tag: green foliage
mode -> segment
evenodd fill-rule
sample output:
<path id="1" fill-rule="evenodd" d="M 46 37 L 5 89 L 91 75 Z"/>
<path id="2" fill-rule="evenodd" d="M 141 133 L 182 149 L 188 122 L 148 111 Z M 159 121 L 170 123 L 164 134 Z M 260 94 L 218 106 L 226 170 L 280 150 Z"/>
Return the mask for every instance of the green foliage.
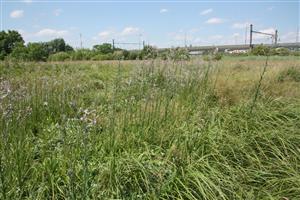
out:
<path id="1" fill-rule="evenodd" d="M 30 43 L 26 46 L 24 46 L 24 41 L 20 34 L 16 31 L 9 31 L 8 32 L 2 31 L 0 33 L 0 60 L 3 60 L 7 55 L 11 59 L 23 61 L 43 61 L 47 60 L 48 56 L 60 52 L 64 52 L 73 51 L 73 48 L 65 43 L 64 39 L 60 38 L 48 42 L 38 43 Z"/>
<path id="2" fill-rule="evenodd" d="M 299 50 L 297 51 L 293 51 L 289 53 L 294 56 L 298 56 L 299 58 L 300 54 L 300 51 Z"/>
<path id="3" fill-rule="evenodd" d="M 3 60 L 5 56 L 6 56 L 11 53 L 16 46 L 20 47 L 19 46 L 24 44 L 24 41 L 21 35 L 16 31 L 12 30 L 8 30 L 7 32 L 3 31 L 0 32 L 0 60 Z"/>
<path id="4" fill-rule="evenodd" d="M 218 53 L 213 54 L 203 55 L 203 60 L 206 61 L 218 61 L 222 59 L 223 58 L 223 54 L 218 52 Z"/>
<path id="5" fill-rule="evenodd" d="M 33 61 L 46 61 L 48 56 L 47 48 L 46 50 L 45 47 L 43 43 L 30 43 L 27 45 L 28 59 L 28 60 Z"/>
<path id="6" fill-rule="evenodd" d="M 255 46 L 251 51 L 252 56 L 253 55 L 260 56 L 265 56 L 270 54 L 271 48 L 268 47 L 263 45 L 257 45 L 259 46 Z"/>
<path id="7" fill-rule="evenodd" d="M 298 69 L 294 67 L 291 67 L 285 70 L 280 72 L 278 76 L 278 81 L 280 82 L 287 81 L 291 81 L 300 82 L 300 71 L 298 67 Z"/>
<path id="8" fill-rule="evenodd" d="M 124 59 L 124 55 L 123 52 L 125 51 L 114 51 L 113 54 L 113 59 L 116 60 L 120 60 Z"/>
<path id="9" fill-rule="evenodd" d="M 179 48 L 174 48 L 170 49 L 167 55 L 167 57 L 171 59 L 172 60 L 178 61 L 179 60 L 189 60 L 190 58 L 189 52 L 188 50 L 184 48 L 181 48 L 177 47 Z"/>
<path id="10" fill-rule="evenodd" d="M 299 130 L 300 122 L 299 99 L 288 100 L 284 95 L 280 98 L 269 95 L 257 99 L 257 107 L 250 114 L 248 101 L 235 102 L 229 106 L 223 106 L 215 84 L 220 81 L 221 86 L 236 89 L 238 85 L 230 81 L 241 77 L 243 73 L 237 74 L 233 79 L 228 79 L 228 73 L 218 73 L 218 70 L 227 68 L 230 73 L 235 69 L 225 66 L 189 63 L 185 66 L 168 65 L 150 62 L 144 62 L 142 66 L 116 64 L 86 63 L 68 64 L 21 64 L 8 66 L 4 63 L 0 63 L 1 78 L 0 83 L 0 128 L 1 132 L 0 137 L 0 199 L 192 199 L 221 200 L 242 199 L 297 199 L 300 193 L 299 154 L 300 139 Z M 255 85 L 254 81 L 241 86 L 245 91 Z M 255 70 L 249 80 L 256 79 L 260 69 Z M 266 81 L 264 89 L 269 90 L 273 82 Z"/>
<path id="11" fill-rule="evenodd" d="M 222 59 L 223 55 L 224 54 L 217 52 L 219 53 L 214 54 L 212 59 L 216 61 L 218 61 Z"/>
<path id="12" fill-rule="evenodd" d="M 153 59 L 157 57 L 158 53 L 156 48 L 152 46 L 148 45 L 145 45 L 141 52 L 140 53 L 139 58 L 142 59 Z"/>
<path id="13" fill-rule="evenodd" d="M 9 56 L 11 60 L 12 59 L 18 61 L 28 61 L 30 60 L 28 54 L 28 48 L 22 44 L 18 44 L 13 50 Z"/>
<path id="14" fill-rule="evenodd" d="M 45 45 L 45 48 L 47 48 L 48 54 L 52 54 L 56 53 L 61 52 L 73 51 L 73 48 L 69 45 L 66 44 L 64 40 L 65 39 L 59 38 L 52 40 L 43 44 Z"/>
<path id="15" fill-rule="evenodd" d="M 125 50 L 120 50 L 122 51 L 122 55 L 124 60 L 129 60 L 130 52 L 131 51 Z"/>
<path id="16" fill-rule="evenodd" d="M 273 55 L 286 56 L 290 55 L 290 50 L 286 48 L 282 47 L 279 48 L 275 48 L 271 49 L 271 55 Z"/>
<path id="17" fill-rule="evenodd" d="M 139 57 L 139 53 L 135 51 L 130 51 L 128 56 L 125 58 L 128 60 L 137 60 Z"/>
<path id="18" fill-rule="evenodd" d="M 106 60 L 113 60 L 113 54 L 111 53 L 107 53 L 109 54 L 97 54 L 92 57 L 91 60 L 97 61 Z"/>
<path id="19" fill-rule="evenodd" d="M 94 52 L 88 49 L 79 49 L 75 51 L 70 54 L 71 61 L 72 60 L 90 60 L 95 54 Z"/>
<path id="20" fill-rule="evenodd" d="M 93 46 L 93 50 L 99 53 L 104 54 L 113 53 L 114 50 L 113 49 L 111 44 L 109 43 L 104 43 L 100 45 L 95 45 Z"/>
<path id="21" fill-rule="evenodd" d="M 51 61 L 63 61 L 70 60 L 70 53 L 64 52 L 57 52 L 59 53 L 51 54 L 48 58 L 48 60 Z"/>

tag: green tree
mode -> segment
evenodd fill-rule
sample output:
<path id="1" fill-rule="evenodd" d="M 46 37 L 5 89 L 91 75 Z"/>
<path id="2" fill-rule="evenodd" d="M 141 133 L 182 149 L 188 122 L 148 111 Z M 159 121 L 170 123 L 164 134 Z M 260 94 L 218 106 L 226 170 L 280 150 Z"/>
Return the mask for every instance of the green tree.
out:
<path id="1" fill-rule="evenodd" d="M 113 49 L 111 44 L 109 43 L 104 43 L 100 45 L 95 45 L 93 46 L 93 50 L 103 54 L 113 53 Z"/>
<path id="2" fill-rule="evenodd" d="M 18 46 L 20 44 L 24 44 L 24 41 L 21 35 L 16 31 L 12 30 L 8 30 L 8 32 L 2 31 L 0 33 L 0 59 L 4 59 L 4 57 L 11 53 L 13 51 L 14 47 Z"/>
<path id="3" fill-rule="evenodd" d="M 28 52 L 28 48 L 24 45 L 20 43 L 19 43 L 13 50 L 9 56 L 13 59 L 22 61 L 26 61 L 30 60 Z"/>
<path id="4" fill-rule="evenodd" d="M 51 54 L 60 52 L 73 51 L 73 48 L 64 41 L 64 39 L 60 38 L 56 38 L 58 39 L 55 39 L 45 43 L 45 48 L 47 48 L 48 54 Z"/>
<path id="5" fill-rule="evenodd" d="M 34 61 L 46 61 L 48 56 L 48 54 L 47 49 L 46 49 L 44 44 L 42 43 L 30 43 L 27 45 L 28 51 L 28 56 L 29 60 Z"/>
<path id="6" fill-rule="evenodd" d="M 259 45 L 255 47 L 251 50 L 251 54 L 256 55 L 269 55 L 271 49 L 269 47 L 261 45 Z"/>

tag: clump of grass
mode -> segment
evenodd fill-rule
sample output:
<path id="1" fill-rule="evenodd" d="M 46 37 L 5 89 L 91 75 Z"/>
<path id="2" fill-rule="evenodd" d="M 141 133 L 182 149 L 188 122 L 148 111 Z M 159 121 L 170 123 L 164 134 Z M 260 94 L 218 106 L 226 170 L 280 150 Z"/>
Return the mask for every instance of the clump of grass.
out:
<path id="1" fill-rule="evenodd" d="M 284 70 L 279 73 L 277 79 L 280 82 L 287 81 L 291 81 L 300 82 L 300 70 L 298 68 L 294 67 L 290 67 L 290 68 Z"/>

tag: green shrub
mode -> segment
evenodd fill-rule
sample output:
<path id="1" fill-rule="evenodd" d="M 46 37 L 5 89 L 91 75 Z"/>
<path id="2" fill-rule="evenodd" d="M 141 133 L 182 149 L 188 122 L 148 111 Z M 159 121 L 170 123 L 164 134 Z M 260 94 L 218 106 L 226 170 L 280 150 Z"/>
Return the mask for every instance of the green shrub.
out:
<path id="1" fill-rule="evenodd" d="M 138 59 L 139 55 L 139 53 L 135 51 L 131 51 L 130 53 L 129 51 L 129 54 L 127 58 L 129 60 L 134 60 Z"/>
<path id="2" fill-rule="evenodd" d="M 72 52 L 70 58 L 71 56 L 71 60 L 90 60 L 95 54 L 94 52 L 88 49 L 82 49 Z"/>
<path id="3" fill-rule="evenodd" d="M 109 60 L 113 60 L 113 56 L 112 53 L 107 53 L 109 54 L 99 54 L 95 55 L 90 59 L 96 61 Z"/>
<path id="4" fill-rule="evenodd" d="M 284 56 L 288 56 L 290 53 L 289 49 L 281 47 L 277 48 L 272 48 L 270 52 L 270 55 L 275 55 Z"/>
<path id="5" fill-rule="evenodd" d="M 300 51 L 294 51 L 290 52 L 292 54 L 290 55 L 296 56 L 300 56 Z"/>
<path id="6" fill-rule="evenodd" d="M 214 61 L 218 61 L 222 59 L 223 55 L 222 53 L 215 53 L 217 54 L 207 55 L 203 55 L 203 60 L 206 61 L 212 61 L 210 60 Z"/>
<path id="7" fill-rule="evenodd" d="M 115 60 L 119 60 L 124 59 L 124 56 L 123 51 L 117 50 L 119 51 L 114 51 L 112 55 L 112 58 Z"/>
<path id="8" fill-rule="evenodd" d="M 50 61 L 65 61 L 70 59 L 70 54 L 65 52 L 58 52 L 60 53 L 56 53 L 49 56 L 48 59 Z"/>
<path id="9" fill-rule="evenodd" d="M 262 56 L 269 55 L 271 49 L 270 48 L 263 45 L 257 45 L 259 46 L 255 46 L 251 51 L 251 54 L 254 55 L 258 55 Z"/>
<path id="10" fill-rule="evenodd" d="M 212 58 L 214 61 L 218 61 L 222 59 L 223 55 L 222 53 L 218 53 L 214 54 Z"/>
<path id="11" fill-rule="evenodd" d="M 189 60 L 190 58 L 189 51 L 187 49 L 183 48 L 177 48 L 173 49 L 170 49 L 170 50 L 167 56 L 172 60 Z"/>
<path id="12" fill-rule="evenodd" d="M 153 59 L 157 57 L 158 53 L 156 48 L 152 46 L 148 45 L 146 45 L 140 53 L 139 58 L 142 59 Z"/>
<path id="13" fill-rule="evenodd" d="M 29 61 L 29 58 L 28 51 L 27 47 L 20 43 L 20 44 L 17 45 L 13 50 L 9 56 L 9 59 L 21 61 Z"/>

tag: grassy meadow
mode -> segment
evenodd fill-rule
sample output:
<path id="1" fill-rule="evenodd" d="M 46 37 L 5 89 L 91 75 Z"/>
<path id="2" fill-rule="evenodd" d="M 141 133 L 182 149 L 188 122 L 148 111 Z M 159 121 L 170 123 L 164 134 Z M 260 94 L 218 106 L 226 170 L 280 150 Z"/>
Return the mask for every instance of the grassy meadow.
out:
<path id="1" fill-rule="evenodd" d="M 250 57 L 226 57 L 220 61 L 204 61 L 200 59 L 193 59 L 189 61 L 164 61 L 158 60 L 136 61 L 107 61 L 19 63 L 0 62 L 0 149 L 1 153 L 0 166 L 0 199 L 194 199 L 214 200 L 219 199 L 271 199 L 282 200 L 300 199 L 300 68 L 299 57 L 270 57 L 266 63 L 266 57 Z"/>

